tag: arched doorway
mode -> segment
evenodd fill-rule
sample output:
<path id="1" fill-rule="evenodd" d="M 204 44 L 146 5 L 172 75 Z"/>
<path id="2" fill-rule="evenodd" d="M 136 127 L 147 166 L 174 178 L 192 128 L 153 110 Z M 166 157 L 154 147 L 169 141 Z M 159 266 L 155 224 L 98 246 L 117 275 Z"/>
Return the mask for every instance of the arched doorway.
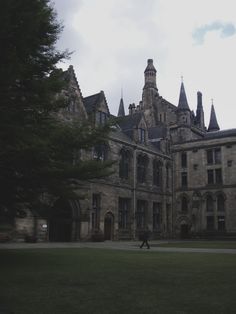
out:
<path id="1" fill-rule="evenodd" d="M 106 214 L 104 218 L 104 239 L 107 240 L 111 240 L 113 239 L 114 225 L 114 218 L 113 214 L 109 212 L 109 213 Z"/>
<path id="2" fill-rule="evenodd" d="M 181 224 L 180 235 L 181 239 L 185 239 L 189 238 L 189 226 L 185 223 L 183 224 Z"/>
<path id="3" fill-rule="evenodd" d="M 56 242 L 70 242 L 79 239 L 79 225 L 80 227 L 79 218 L 79 204 L 77 201 L 73 200 L 58 199 L 55 203 L 51 211 L 49 222 L 49 241 Z"/>

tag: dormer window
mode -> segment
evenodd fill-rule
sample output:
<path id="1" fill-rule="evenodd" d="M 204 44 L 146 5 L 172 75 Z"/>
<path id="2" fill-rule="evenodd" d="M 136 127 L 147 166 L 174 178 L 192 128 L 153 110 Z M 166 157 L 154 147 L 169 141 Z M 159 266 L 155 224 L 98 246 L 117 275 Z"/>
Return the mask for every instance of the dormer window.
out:
<path id="1" fill-rule="evenodd" d="M 140 128 L 138 129 L 139 137 L 139 142 L 141 143 L 145 143 L 146 137 L 146 130 L 142 128 Z"/>
<path id="2" fill-rule="evenodd" d="M 101 111 L 97 111 L 96 114 L 96 123 L 102 125 L 104 125 L 107 121 L 107 113 Z"/>

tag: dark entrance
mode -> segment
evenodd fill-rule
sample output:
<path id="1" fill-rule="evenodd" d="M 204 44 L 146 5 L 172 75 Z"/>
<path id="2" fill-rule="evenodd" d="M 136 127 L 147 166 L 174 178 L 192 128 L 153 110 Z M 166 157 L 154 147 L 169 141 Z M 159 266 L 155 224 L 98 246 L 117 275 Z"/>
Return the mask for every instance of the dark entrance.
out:
<path id="1" fill-rule="evenodd" d="M 114 217 L 112 213 L 108 213 L 105 215 L 104 222 L 104 239 L 107 240 L 112 240 L 113 236 L 114 224 Z"/>
<path id="2" fill-rule="evenodd" d="M 182 239 L 186 239 L 189 238 L 189 228 L 187 224 L 182 224 L 181 226 L 181 230 L 180 235 Z"/>
<path id="3" fill-rule="evenodd" d="M 49 241 L 56 242 L 70 242 L 75 239 L 74 238 L 75 231 L 74 229 L 78 230 L 77 229 L 78 223 L 78 211 L 73 205 L 75 204 L 72 204 L 74 201 L 59 199 L 54 205 L 52 209 L 49 221 Z"/>

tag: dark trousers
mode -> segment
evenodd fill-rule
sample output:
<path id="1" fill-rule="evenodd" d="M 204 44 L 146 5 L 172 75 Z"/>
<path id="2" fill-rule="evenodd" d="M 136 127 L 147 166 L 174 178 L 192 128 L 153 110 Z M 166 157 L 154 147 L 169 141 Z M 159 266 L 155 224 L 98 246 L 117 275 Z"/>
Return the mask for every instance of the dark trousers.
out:
<path id="1" fill-rule="evenodd" d="M 148 249 L 150 248 L 150 247 L 148 243 L 148 240 L 146 239 L 144 240 L 143 240 L 142 244 L 140 246 L 141 249 L 144 245 L 145 243 Z"/>

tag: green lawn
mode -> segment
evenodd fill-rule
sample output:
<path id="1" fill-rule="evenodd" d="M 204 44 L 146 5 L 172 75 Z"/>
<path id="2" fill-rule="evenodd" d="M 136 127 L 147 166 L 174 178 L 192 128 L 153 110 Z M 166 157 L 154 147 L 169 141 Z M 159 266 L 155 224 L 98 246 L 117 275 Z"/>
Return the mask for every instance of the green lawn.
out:
<path id="1" fill-rule="evenodd" d="M 191 248 L 203 248 L 230 249 L 236 249 L 236 241 L 217 241 L 211 240 L 213 241 L 186 241 L 163 243 L 156 245 L 154 243 L 154 246 L 168 247 Z"/>
<path id="2" fill-rule="evenodd" d="M 0 313 L 29 314 L 68 314 L 79 313 L 98 314 L 149 313 L 162 314 L 169 313 L 188 314 L 192 313 L 201 314 L 207 313 L 212 314 L 235 313 L 236 305 L 236 255 L 225 254 L 171 253 L 152 252 L 148 250 L 136 251 L 126 251 L 87 249 L 39 249 L 37 250 L 0 250 Z"/>

